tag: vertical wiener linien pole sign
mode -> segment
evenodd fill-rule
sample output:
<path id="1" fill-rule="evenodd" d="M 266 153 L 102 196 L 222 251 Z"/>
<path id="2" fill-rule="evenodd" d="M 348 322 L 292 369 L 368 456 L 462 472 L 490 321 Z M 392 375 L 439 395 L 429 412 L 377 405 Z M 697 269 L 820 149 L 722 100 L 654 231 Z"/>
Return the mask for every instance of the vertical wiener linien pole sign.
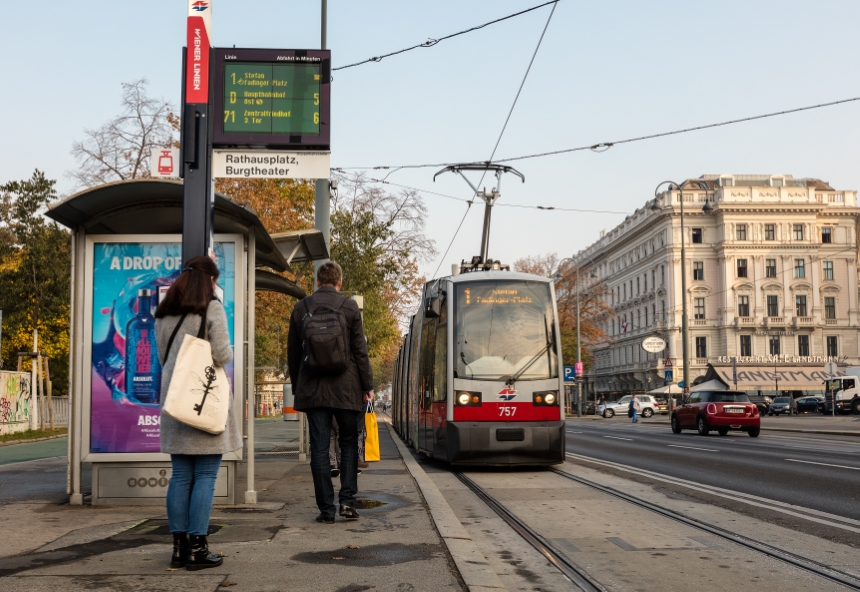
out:
<path id="1" fill-rule="evenodd" d="M 186 261 L 195 256 L 206 255 L 212 256 L 214 208 L 214 184 L 211 168 L 212 147 L 210 130 L 212 126 L 209 107 L 210 95 L 210 45 L 212 0 L 188 0 L 187 33 L 187 46 L 185 50 L 184 84 L 183 91 L 184 96 L 181 127 L 181 148 L 184 186 L 182 237 L 182 260 Z"/>

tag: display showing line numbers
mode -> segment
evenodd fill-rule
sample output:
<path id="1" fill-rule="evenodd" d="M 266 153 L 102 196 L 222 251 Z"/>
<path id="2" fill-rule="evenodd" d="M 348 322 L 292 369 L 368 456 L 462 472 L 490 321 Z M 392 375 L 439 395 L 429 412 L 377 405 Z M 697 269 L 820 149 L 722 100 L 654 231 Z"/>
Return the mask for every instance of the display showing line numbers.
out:
<path id="1" fill-rule="evenodd" d="M 320 107 L 321 65 L 310 63 L 224 62 L 223 111 L 221 118 L 222 133 L 241 133 L 295 135 L 320 135 Z"/>

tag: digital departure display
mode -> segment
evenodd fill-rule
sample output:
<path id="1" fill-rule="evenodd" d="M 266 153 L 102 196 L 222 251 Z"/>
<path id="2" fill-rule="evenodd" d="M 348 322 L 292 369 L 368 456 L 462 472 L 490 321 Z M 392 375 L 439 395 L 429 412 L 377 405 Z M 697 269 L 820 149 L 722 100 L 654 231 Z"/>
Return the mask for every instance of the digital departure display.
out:
<path id="1" fill-rule="evenodd" d="M 323 148 L 329 145 L 330 52 L 315 50 L 216 49 L 215 54 L 215 112 L 218 118 L 214 123 L 215 132 L 213 144 L 219 146 L 255 146 Z"/>
<path id="2" fill-rule="evenodd" d="M 530 304 L 534 301 L 532 295 L 526 294 L 520 294 L 519 289 L 506 289 L 494 288 L 490 286 L 478 286 L 464 289 L 462 303 L 467 306 L 475 304 L 479 305 L 484 304 L 507 305 Z"/>

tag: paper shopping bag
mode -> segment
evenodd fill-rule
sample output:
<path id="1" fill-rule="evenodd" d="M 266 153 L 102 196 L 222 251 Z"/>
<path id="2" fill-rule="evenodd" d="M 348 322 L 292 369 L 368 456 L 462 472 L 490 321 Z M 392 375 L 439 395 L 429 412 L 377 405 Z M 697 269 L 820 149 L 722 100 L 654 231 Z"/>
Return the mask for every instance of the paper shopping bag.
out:
<path id="1" fill-rule="evenodd" d="M 366 462 L 380 461 L 380 451 L 377 418 L 372 403 L 368 403 L 365 415 L 366 440 L 364 449 Z"/>

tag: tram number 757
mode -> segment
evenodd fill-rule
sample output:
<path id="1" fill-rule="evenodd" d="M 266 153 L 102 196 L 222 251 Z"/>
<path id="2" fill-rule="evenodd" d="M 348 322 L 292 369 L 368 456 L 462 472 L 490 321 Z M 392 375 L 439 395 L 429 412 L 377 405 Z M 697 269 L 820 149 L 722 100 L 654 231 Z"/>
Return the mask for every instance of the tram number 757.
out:
<path id="1" fill-rule="evenodd" d="M 516 407 L 512 406 L 499 406 L 499 413 L 500 417 L 513 417 L 516 411 Z"/>

